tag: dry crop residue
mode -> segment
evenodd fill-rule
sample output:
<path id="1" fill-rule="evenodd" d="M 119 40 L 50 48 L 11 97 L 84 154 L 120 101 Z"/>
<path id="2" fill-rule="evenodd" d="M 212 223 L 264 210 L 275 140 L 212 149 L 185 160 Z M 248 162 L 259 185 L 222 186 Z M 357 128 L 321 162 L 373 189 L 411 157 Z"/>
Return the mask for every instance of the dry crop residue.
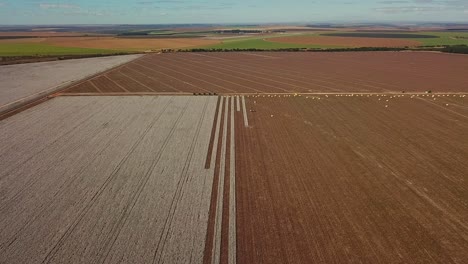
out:
<path id="1" fill-rule="evenodd" d="M 344 96 L 310 96 L 284 97 L 284 95 L 249 97 L 247 101 L 250 128 L 236 130 L 236 157 L 237 187 L 238 263 L 465 263 L 468 259 L 468 210 L 467 206 L 468 142 L 466 135 L 468 127 L 468 100 L 462 95 L 418 96 L 350 95 Z"/>

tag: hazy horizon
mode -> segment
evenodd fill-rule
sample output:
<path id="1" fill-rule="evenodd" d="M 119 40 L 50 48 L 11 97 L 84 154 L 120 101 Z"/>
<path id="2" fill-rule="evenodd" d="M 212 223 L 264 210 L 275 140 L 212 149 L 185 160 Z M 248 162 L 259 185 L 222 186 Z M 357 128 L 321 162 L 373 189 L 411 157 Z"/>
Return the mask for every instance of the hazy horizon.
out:
<path id="1" fill-rule="evenodd" d="M 116 0 L 112 3 L 87 0 L 66 0 L 62 1 L 32 0 L 0 0 L 0 25 L 49 25 L 98 24 L 210 24 L 277 23 L 414 23 L 422 22 L 459 23 L 468 23 L 468 0 L 389 0 L 375 1 L 363 0 L 359 1 L 351 0 L 308 1 L 302 0 L 288 1 L 268 0 L 259 0 L 253 4 L 249 1 L 243 0 L 233 1 L 195 0 L 191 1 L 179 0 L 161 0 L 157 1 L 145 0 Z"/>

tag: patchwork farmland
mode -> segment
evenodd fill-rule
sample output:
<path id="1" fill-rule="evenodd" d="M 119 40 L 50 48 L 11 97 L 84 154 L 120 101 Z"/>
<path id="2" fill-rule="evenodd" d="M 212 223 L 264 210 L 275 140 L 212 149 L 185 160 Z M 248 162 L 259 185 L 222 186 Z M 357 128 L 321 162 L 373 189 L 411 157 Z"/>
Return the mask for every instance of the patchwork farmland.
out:
<path id="1" fill-rule="evenodd" d="M 0 119 L 0 263 L 370 263 L 466 263 L 468 259 L 468 187 L 466 179 L 468 172 L 468 84 L 464 72 L 468 65 L 467 56 L 433 53 L 400 52 L 298 53 L 267 52 L 249 53 L 181 53 L 145 55 L 52 92 L 41 103 Z M 19 78 L 14 85 L 22 87 Z"/>

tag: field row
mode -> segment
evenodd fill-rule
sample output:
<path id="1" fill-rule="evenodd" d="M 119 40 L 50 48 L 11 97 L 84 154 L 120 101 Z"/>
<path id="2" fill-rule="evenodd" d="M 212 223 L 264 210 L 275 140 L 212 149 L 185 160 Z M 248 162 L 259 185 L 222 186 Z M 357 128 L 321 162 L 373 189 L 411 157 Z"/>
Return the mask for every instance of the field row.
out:
<path id="1" fill-rule="evenodd" d="M 220 97 L 216 112 L 217 114 L 214 120 L 210 146 L 211 148 L 208 152 L 209 157 L 207 158 L 206 168 L 214 168 L 214 177 L 211 200 L 210 215 L 208 223 L 208 230 L 207 239 L 205 243 L 205 252 L 203 263 L 207 264 L 214 263 L 236 263 L 237 256 L 236 201 L 236 147 L 235 132 L 239 126 L 246 124 L 247 118 L 245 104 L 245 97 Z M 244 122 L 241 121 L 243 115 Z"/>
<path id="2" fill-rule="evenodd" d="M 420 92 L 426 91 L 439 92 L 468 92 L 467 80 L 464 76 L 464 69 L 468 68 L 468 60 L 466 56 L 448 54 L 407 52 L 364 52 L 330 53 L 289 53 L 272 52 L 268 53 L 184 53 L 149 55 L 133 61 L 119 68 L 73 86 L 65 92 L 70 93 L 234 93 L 296 93 L 333 92 Z"/>

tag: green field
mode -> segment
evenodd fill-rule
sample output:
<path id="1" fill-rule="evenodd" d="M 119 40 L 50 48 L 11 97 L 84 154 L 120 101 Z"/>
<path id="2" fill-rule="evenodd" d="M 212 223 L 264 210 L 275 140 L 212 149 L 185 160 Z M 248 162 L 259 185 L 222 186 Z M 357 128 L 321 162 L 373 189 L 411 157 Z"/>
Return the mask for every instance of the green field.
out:
<path id="1" fill-rule="evenodd" d="M 411 33 L 401 33 L 397 34 L 393 33 L 367 33 L 369 36 L 362 33 L 356 33 L 358 37 L 371 37 L 372 34 L 377 34 L 380 39 L 386 34 L 387 34 L 391 37 L 405 38 L 405 34 L 409 37 L 405 39 L 417 41 L 421 43 L 421 46 L 431 46 L 454 45 L 468 45 L 468 32 L 413 32 Z M 213 49 L 262 49 L 266 50 L 271 49 L 302 48 L 344 48 L 346 47 L 334 46 L 314 45 L 283 43 L 276 43 L 267 41 L 266 39 L 274 37 L 278 37 L 278 35 L 274 35 L 268 36 L 257 37 L 228 39 L 219 44 L 201 47 L 198 48 Z M 307 33 L 305 34 L 285 34 L 284 36 L 326 36 L 330 34 L 313 34 Z M 337 32 L 333 34 L 348 34 L 352 35 L 352 33 L 346 32 Z M 421 35 L 416 37 L 415 35 Z"/>
<path id="2" fill-rule="evenodd" d="M 373 32 L 375 33 L 367 32 L 336 32 L 334 33 L 325 33 L 320 35 L 325 36 L 353 37 L 357 37 L 384 38 L 386 35 L 390 38 L 402 38 L 417 41 L 421 43 L 421 46 L 431 46 L 454 45 L 468 45 L 468 32 L 422 32 L 400 33 L 391 33 Z"/>
<path id="3" fill-rule="evenodd" d="M 223 41 L 223 43 L 202 47 L 199 48 L 214 49 L 262 49 L 266 50 L 271 49 L 276 49 L 299 48 L 340 48 L 337 46 L 311 45 L 300 44 L 280 43 L 270 42 L 265 40 L 261 38 L 250 38 L 241 40 L 237 39 L 235 40 Z"/>
<path id="4" fill-rule="evenodd" d="M 338 33 L 325 33 L 320 35 L 325 36 L 339 37 L 368 38 L 400 38 L 404 39 L 415 38 L 419 39 L 422 38 L 437 38 L 437 36 L 431 34 L 429 35 L 418 33 L 396 33 L 376 32 L 342 32 Z"/>
<path id="5" fill-rule="evenodd" d="M 425 32 L 421 34 L 428 34 L 433 35 L 439 37 L 437 38 L 426 38 L 412 39 L 422 43 L 422 46 L 431 46 L 452 45 L 468 45 L 468 33 L 466 32 Z M 463 39 L 459 38 L 456 37 L 463 37 Z"/>
<path id="6" fill-rule="evenodd" d="M 59 56 L 64 55 L 86 55 L 105 54 L 118 53 L 114 50 L 96 49 L 83 48 L 65 47 L 61 47 L 38 43 L 0 43 L 0 56 L 4 57 L 13 56 L 40 56 L 55 55 Z"/>
<path id="7" fill-rule="evenodd" d="M 176 31 L 164 30 L 158 30 L 156 31 L 152 31 L 147 34 L 152 35 L 162 35 L 175 34 L 180 33 Z"/>
<path id="8" fill-rule="evenodd" d="M 271 35 L 273 36 L 253 37 L 240 39 L 238 38 L 225 40 L 220 44 L 202 47 L 199 48 L 214 49 L 265 49 L 263 50 L 274 49 L 299 48 L 346 48 L 342 46 L 310 45 L 302 44 L 280 43 L 269 42 L 266 39 L 274 37 L 278 37 L 278 35 Z M 468 32 L 418 32 L 416 33 L 408 33 L 408 39 L 420 42 L 422 46 L 431 46 L 454 45 L 468 45 Z M 316 34 L 305 33 L 307 34 L 286 34 L 280 36 L 321 36 Z M 399 38 L 404 38 L 405 33 L 401 33 Z M 414 37 L 414 35 L 421 35 L 421 37 Z M 427 36 L 435 36 L 431 38 Z M 320 35 L 326 35 L 325 33 Z M 392 37 L 392 34 L 388 35 Z M 456 38 L 458 37 L 464 37 L 462 38 Z M 380 38 L 382 37 L 380 33 Z"/>

